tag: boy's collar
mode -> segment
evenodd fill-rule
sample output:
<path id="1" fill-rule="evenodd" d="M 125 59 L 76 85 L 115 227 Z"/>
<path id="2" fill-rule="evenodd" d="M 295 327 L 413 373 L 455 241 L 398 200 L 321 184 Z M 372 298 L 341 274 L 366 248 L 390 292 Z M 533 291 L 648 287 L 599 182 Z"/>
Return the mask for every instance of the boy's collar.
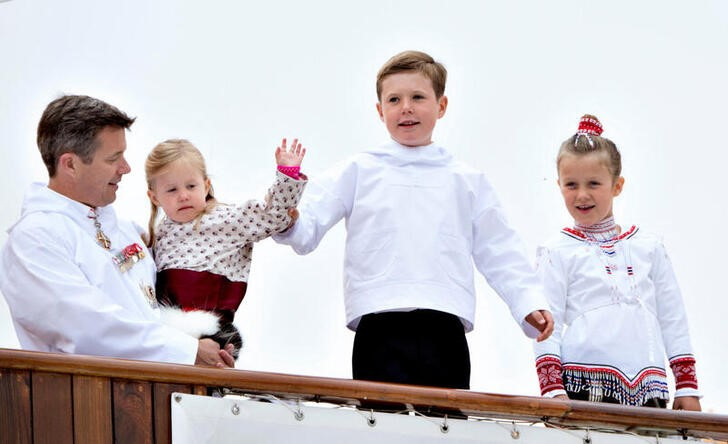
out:
<path id="1" fill-rule="evenodd" d="M 412 146 L 408 146 L 400 144 L 400 143 L 393 139 L 390 139 L 390 144 L 405 150 L 419 150 L 425 148 L 432 147 L 438 145 L 434 142 L 430 142 L 430 143 L 426 145 Z"/>

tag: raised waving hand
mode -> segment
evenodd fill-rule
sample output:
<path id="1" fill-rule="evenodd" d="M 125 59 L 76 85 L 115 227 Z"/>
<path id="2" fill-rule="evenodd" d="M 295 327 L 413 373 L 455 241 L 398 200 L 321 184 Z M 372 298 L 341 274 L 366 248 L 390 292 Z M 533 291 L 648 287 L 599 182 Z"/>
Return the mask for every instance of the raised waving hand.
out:
<path id="1" fill-rule="evenodd" d="M 307 149 L 299 143 L 297 138 L 293 140 L 293 141 L 289 149 L 287 146 L 287 142 L 286 138 L 283 138 L 280 146 L 276 147 L 275 156 L 277 164 L 283 166 L 300 166 L 304 157 Z"/>

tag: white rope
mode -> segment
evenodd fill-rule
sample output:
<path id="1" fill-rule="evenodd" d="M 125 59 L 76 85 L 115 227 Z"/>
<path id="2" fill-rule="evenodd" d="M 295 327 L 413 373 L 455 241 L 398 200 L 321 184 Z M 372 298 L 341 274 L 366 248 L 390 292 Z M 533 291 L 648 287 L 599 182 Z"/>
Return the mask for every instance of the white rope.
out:
<path id="1" fill-rule="evenodd" d="M 430 418 L 433 418 L 413 409 L 412 412 L 416 415 L 414 416 L 419 416 L 431 423 L 437 425 L 442 433 L 448 433 L 450 426 L 447 421 L 447 415 L 445 415 L 442 422 L 440 423 Z"/>
<path id="2" fill-rule="evenodd" d="M 590 427 L 583 428 L 575 426 L 566 426 L 554 423 L 544 420 L 544 424 L 550 427 L 576 437 L 583 440 L 589 439 L 591 442 L 591 438 L 588 432 L 593 431 L 603 433 L 622 434 L 629 435 L 637 438 L 651 444 L 660 443 L 659 439 L 659 435 L 652 437 L 647 437 L 630 431 L 624 430 L 600 429 L 588 428 Z M 572 430 L 585 430 L 587 434 L 583 437 L 572 432 Z"/>
<path id="3" fill-rule="evenodd" d="M 290 403 L 285 400 L 280 399 L 273 395 L 263 394 L 257 394 L 255 395 L 246 395 L 252 400 L 266 400 L 275 404 L 283 406 L 291 412 L 296 420 L 301 421 L 304 419 L 304 413 L 301 407 L 301 402 L 300 398 L 295 398 L 296 407 L 295 411 L 289 404 Z"/>

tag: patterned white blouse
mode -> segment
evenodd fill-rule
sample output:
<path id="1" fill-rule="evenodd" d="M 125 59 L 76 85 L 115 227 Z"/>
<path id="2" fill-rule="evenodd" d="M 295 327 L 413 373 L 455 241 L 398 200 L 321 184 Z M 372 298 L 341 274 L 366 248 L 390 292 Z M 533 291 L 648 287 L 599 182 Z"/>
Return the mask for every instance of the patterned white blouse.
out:
<path id="1" fill-rule="evenodd" d="M 251 263 L 253 243 L 261 240 L 286 229 L 291 220 L 287 213 L 289 208 L 297 206 L 307 180 L 296 180 L 277 171 L 275 183 L 269 190 L 264 201 L 250 200 L 241 205 L 218 204 L 210 213 L 203 215 L 199 222 L 176 223 L 165 216 L 157 229 L 157 237 L 154 249 L 155 260 L 159 272 L 168 269 L 183 269 L 195 271 L 206 271 L 222 275 L 235 282 L 247 282 Z"/>

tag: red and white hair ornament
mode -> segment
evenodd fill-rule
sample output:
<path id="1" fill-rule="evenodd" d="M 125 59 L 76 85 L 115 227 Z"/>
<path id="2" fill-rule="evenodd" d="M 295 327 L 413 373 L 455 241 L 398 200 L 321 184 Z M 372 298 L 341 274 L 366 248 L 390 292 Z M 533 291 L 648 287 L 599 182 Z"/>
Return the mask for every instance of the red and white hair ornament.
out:
<path id="1" fill-rule="evenodd" d="M 584 136 L 588 139 L 590 146 L 594 147 L 594 143 L 591 137 L 592 135 L 596 136 L 600 136 L 603 132 L 603 128 L 601 123 L 596 117 L 587 114 L 581 117 L 576 135 L 575 142 L 575 147 L 580 137 Z"/>

